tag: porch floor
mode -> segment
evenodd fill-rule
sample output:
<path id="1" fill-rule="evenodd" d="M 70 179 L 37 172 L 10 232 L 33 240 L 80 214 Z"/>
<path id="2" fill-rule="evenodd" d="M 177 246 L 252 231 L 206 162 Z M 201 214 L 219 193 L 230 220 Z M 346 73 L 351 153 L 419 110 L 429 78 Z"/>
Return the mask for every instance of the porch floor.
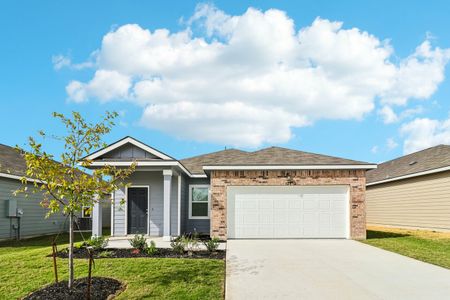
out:
<path id="1" fill-rule="evenodd" d="M 133 239 L 134 235 L 127 235 L 129 236 L 111 237 L 109 238 L 109 242 L 107 247 L 105 248 L 131 248 L 129 241 L 129 239 Z M 148 243 L 150 243 L 150 241 L 154 241 L 156 245 L 157 248 L 171 248 L 170 243 L 171 242 L 165 241 L 164 242 L 163 237 L 157 236 L 146 236 L 147 242 Z M 221 242 L 218 249 L 221 250 L 226 250 L 226 242 Z M 199 250 L 206 250 L 206 247 L 200 242 L 198 246 L 199 246 Z"/>

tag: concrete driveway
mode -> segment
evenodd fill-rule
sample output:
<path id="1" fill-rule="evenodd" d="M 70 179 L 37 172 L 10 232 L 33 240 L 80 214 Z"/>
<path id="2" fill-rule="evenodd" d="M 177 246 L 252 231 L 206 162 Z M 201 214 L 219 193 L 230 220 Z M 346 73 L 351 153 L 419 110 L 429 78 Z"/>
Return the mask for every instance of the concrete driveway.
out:
<path id="1" fill-rule="evenodd" d="M 438 267 L 354 241 L 348 240 L 229 240 L 227 244 L 226 299 L 360 299 L 450 299 L 450 270 Z"/>

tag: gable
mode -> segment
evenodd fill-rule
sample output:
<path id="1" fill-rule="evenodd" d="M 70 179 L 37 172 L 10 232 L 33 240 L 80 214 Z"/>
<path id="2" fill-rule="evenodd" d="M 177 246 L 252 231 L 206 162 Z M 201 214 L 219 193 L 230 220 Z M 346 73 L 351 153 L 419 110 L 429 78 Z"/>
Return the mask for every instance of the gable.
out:
<path id="1" fill-rule="evenodd" d="M 109 152 L 108 152 L 101 156 L 96 159 L 143 159 L 162 160 L 162 158 L 155 155 L 143 149 L 131 144 L 132 143 L 128 143 L 124 145 Z"/>
<path id="2" fill-rule="evenodd" d="M 175 159 L 145 144 L 133 138 L 128 136 L 116 142 L 85 157 L 84 159 L 93 160 L 99 160 L 103 159 L 108 160 L 128 160 L 132 159 L 155 160 L 169 160 L 173 161 Z"/>

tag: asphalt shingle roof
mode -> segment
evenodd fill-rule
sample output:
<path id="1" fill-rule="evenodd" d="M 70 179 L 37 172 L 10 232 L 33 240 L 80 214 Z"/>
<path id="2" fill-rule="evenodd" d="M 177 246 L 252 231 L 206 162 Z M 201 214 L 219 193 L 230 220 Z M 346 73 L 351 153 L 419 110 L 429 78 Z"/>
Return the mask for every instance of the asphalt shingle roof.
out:
<path id="1" fill-rule="evenodd" d="M 369 163 L 347 159 L 324 155 L 300 151 L 279 147 L 271 147 L 252 152 L 248 152 L 234 149 L 230 149 L 180 160 L 180 162 L 193 174 L 203 174 L 203 166 L 220 166 L 229 165 L 233 166 L 254 165 L 341 165 L 364 165 Z"/>
<path id="2" fill-rule="evenodd" d="M 431 170 L 444 167 L 450 166 L 450 145 L 439 145 L 434 147 L 429 148 L 407 155 L 395 159 L 379 164 L 377 169 L 371 170 L 367 172 L 367 183 L 371 183 L 402 176 Z"/>
<path id="3" fill-rule="evenodd" d="M 7 173 L 13 175 L 21 176 L 25 175 L 26 169 L 26 163 L 23 157 L 15 148 L 2 144 L 0 144 L 0 173 Z"/>

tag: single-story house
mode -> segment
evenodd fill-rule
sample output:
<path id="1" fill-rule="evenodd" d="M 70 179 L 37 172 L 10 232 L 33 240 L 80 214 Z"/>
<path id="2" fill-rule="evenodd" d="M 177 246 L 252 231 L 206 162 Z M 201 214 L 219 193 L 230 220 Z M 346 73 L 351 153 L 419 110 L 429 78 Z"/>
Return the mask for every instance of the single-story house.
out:
<path id="1" fill-rule="evenodd" d="M 87 156 L 92 162 L 91 169 L 106 165 L 119 166 L 130 166 L 134 161 L 137 165 L 136 171 L 129 179 L 130 186 L 114 192 L 111 213 L 111 232 L 113 236 L 124 236 L 138 233 L 153 236 L 162 236 L 166 240 L 183 233 L 195 231 L 224 239 L 256 238 L 337 238 L 362 239 L 366 238 L 365 196 L 366 171 L 375 168 L 375 164 L 277 147 L 272 147 L 252 152 L 230 149 L 180 160 L 174 158 L 131 137 L 126 137 Z M 98 228 L 93 228 L 93 234 L 100 234 L 101 222 L 96 222 Z M 98 206 L 94 211 L 94 218 L 100 214 Z"/>
<path id="2" fill-rule="evenodd" d="M 367 172 L 367 223 L 371 225 L 378 225 L 437 230 L 450 230 L 450 145 L 439 145 L 388 161 L 378 165 L 377 169 Z"/>
<path id="3" fill-rule="evenodd" d="M 0 240 L 6 239 L 21 238 L 57 233 L 68 228 L 68 222 L 63 214 L 55 214 L 46 219 L 45 217 L 48 210 L 42 207 L 40 203 L 43 199 L 42 193 L 28 193 L 28 198 L 23 192 L 16 195 L 12 194 L 22 186 L 21 178 L 25 176 L 26 168 L 26 164 L 23 156 L 12 147 L 6 145 L 0 144 Z M 105 227 L 109 227 L 110 214 L 107 210 L 110 206 L 110 202 L 104 201 L 101 205 L 106 208 L 103 215 Z M 81 222 L 85 221 L 90 224 L 89 217 L 81 213 L 78 220 Z M 29 186 L 28 190 L 31 191 L 33 183 L 35 179 L 27 177 Z M 81 225 L 80 229 L 86 229 L 90 230 L 92 226 L 84 227 Z"/>

